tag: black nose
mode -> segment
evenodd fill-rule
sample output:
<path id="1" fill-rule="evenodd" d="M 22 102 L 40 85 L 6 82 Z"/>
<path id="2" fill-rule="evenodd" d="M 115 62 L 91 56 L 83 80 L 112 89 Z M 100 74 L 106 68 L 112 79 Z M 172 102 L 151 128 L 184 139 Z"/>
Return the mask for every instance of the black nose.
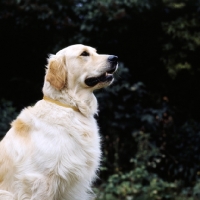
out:
<path id="1" fill-rule="evenodd" d="M 110 55 L 108 58 L 108 61 L 113 63 L 117 63 L 118 59 L 118 57 L 114 55 Z"/>

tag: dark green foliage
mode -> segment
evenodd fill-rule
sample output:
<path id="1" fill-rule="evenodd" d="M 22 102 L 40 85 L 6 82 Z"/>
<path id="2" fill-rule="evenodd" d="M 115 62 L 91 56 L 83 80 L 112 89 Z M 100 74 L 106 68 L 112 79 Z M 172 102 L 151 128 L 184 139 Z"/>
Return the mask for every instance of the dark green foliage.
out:
<path id="1" fill-rule="evenodd" d="M 140 81 L 132 86 L 129 83 L 128 78 L 120 78 L 123 77 L 128 77 L 128 70 L 121 65 L 118 74 L 118 79 L 112 87 L 107 88 L 106 91 L 100 91 L 97 95 L 100 105 L 100 117 L 99 122 L 102 134 L 104 135 L 103 148 L 106 158 L 104 166 L 108 170 L 101 173 L 103 174 L 129 170 L 133 167 L 130 163 L 131 158 L 135 156 L 137 143 L 135 135 L 136 135 L 141 131 L 150 135 L 150 143 L 160 152 L 158 155 L 154 153 L 147 159 L 149 164 L 148 169 L 157 173 L 167 180 L 171 181 L 179 179 L 184 179 L 186 183 L 189 183 L 197 178 L 200 162 L 199 150 L 200 130 L 200 125 L 195 121 L 188 121 L 182 124 L 176 119 L 176 115 L 165 97 L 155 104 L 145 87 Z M 109 100 L 114 100 L 115 104 L 114 104 Z M 159 163 L 155 162 L 159 159 Z"/>
<path id="2" fill-rule="evenodd" d="M 98 200 L 122 200 L 120 199 L 129 200 L 198 200 L 200 196 L 200 192 L 199 191 L 200 187 L 200 183 L 198 180 L 194 185 L 194 187 L 186 187 L 181 180 L 171 181 L 167 181 L 160 178 L 157 173 L 148 172 L 147 165 L 151 156 L 155 156 L 160 154 L 159 150 L 153 146 L 150 140 L 149 134 L 143 132 L 139 132 L 136 134 L 134 134 L 134 137 L 137 142 L 137 152 L 134 157 L 135 158 L 130 161 L 134 164 L 134 168 L 128 172 L 122 173 L 123 172 L 116 173 L 110 176 L 107 181 L 97 188 L 95 188 Z M 159 159 L 156 160 L 159 162 Z"/>
<path id="3" fill-rule="evenodd" d="M 9 129 L 10 128 L 10 124 L 12 121 L 17 115 L 16 109 L 15 109 L 10 101 L 0 100 L 0 139 L 4 136 Z"/>
<path id="4" fill-rule="evenodd" d="M 1 0 L 0 5 L 0 49 L 1 61 L 0 84 L 0 97 L 14 101 L 18 110 L 42 97 L 41 91 L 44 74 L 45 59 L 49 53 L 54 53 L 60 49 L 71 44 L 82 43 L 93 46 L 101 53 L 118 55 L 121 62 L 119 70 L 116 75 L 116 80 L 112 86 L 96 92 L 98 98 L 100 111 L 98 120 L 102 136 L 102 146 L 103 154 L 102 167 L 100 173 L 100 179 L 96 184 L 99 199 L 116 200 L 114 199 L 157 200 L 173 199 L 178 200 L 196 200 L 200 198 L 199 194 L 200 184 L 198 180 L 200 173 L 200 116 L 199 107 L 200 97 L 199 92 L 200 78 L 200 19 L 199 15 L 200 3 L 196 0 L 184 0 L 180 1 L 166 0 L 128 0 L 124 1 L 118 0 L 56 0 Z M 2 101 L 0 107 L 0 134 L 4 134 L 7 130 L 16 113 L 6 101 Z"/>

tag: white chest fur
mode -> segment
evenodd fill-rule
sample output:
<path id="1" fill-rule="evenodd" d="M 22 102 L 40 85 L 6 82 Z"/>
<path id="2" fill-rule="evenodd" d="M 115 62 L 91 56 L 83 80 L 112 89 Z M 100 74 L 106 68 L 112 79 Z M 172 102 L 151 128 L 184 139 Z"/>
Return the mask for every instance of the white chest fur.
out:
<path id="1" fill-rule="evenodd" d="M 53 190 L 54 195 L 49 194 L 47 200 L 51 195 L 62 200 L 61 196 L 66 196 L 62 199 L 72 199 L 73 194 L 69 194 L 69 188 L 73 193 L 73 190 L 78 189 L 80 184 L 83 191 L 80 195 L 78 198 L 84 199 L 84 195 L 88 195 L 87 187 L 89 189 L 91 184 L 95 177 L 100 161 L 101 152 L 100 149 L 100 138 L 98 132 L 98 128 L 95 120 L 92 116 L 89 118 L 84 116 L 80 113 L 68 108 L 64 108 L 41 100 L 34 107 L 30 107 L 22 111 L 18 118 L 26 124 L 31 127 L 27 142 L 23 148 L 24 153 L 15 152 L 15 159 L 19 168 L 17 170 L 17 178 L 16 183 L 20 184 L 21 181 L 26 182 L 37 182 L 38 188 L 43 183 L 51 194 Z M 28 154 L 25 160 L 24 159 L 24 154 Z M 31 188 L 29 184 L 27 184 L 27 188 Z M 15 133 L 11 131 L 11 135 Z M 46 186 L 51 184 L 51 187 Z M 70 197 L 66 195 L 71 195 Z"/>

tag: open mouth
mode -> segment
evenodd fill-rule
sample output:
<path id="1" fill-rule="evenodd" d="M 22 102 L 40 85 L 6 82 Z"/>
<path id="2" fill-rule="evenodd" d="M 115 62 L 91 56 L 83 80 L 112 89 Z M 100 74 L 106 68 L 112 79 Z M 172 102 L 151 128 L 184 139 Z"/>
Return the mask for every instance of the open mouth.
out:
<path id="1" fill-rule="evenodd" d="M 111 82 L 113 79 L 113 73 L 115 72 L 116 68 L 115 66 L 113 69 L 109 70 L 100 76 L 98 77 L 94 77 L 88 78 L 85 80 L 85 84 L 88 86 L 92 87 L 101 82 Z"/>

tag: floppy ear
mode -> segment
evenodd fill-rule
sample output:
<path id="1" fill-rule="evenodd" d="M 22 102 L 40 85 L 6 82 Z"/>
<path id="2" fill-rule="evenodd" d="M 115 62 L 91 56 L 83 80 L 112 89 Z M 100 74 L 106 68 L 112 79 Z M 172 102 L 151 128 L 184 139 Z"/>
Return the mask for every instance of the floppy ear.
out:
<path id="1" fill-rule="evenodd" d="M 49 63 L 47 67 L 46 81 L 47 81 L 54 87 L 58 90 L 62 90 L 65 85 L 66 81 L 66 74 L 65 63 L 65 58 L 64 56 L 60 58 L 51 58 L 49 59 Z"/>

